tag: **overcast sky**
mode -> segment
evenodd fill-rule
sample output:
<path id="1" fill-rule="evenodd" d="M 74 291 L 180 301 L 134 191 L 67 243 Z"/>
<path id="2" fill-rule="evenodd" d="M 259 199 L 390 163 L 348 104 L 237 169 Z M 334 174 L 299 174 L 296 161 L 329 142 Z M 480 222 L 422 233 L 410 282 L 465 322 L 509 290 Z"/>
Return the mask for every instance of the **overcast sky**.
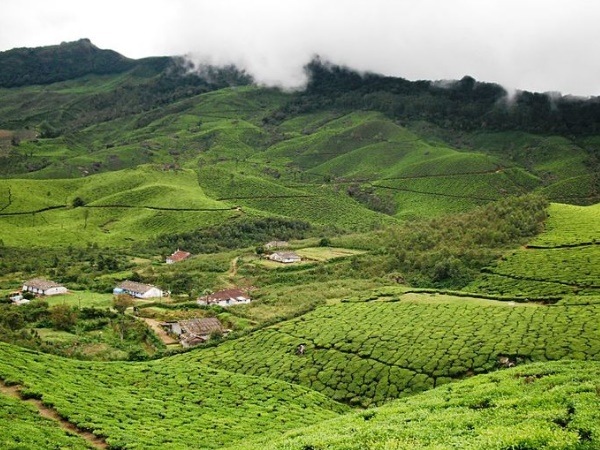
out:
<path id="1" fill-rule="evenodd" d="M 190 54 L 197 60 L 207 60 L 216 64 L 235 63 L 247 69 L 261 82 L 289 87 L 300 86 L 304 81 L 302 67 L 314 55 L 364 71 L 369 71 L 412 79 L 459 79 L 468 74 L 481 81 L 497 82 L 508 88 L 541 92 L 552 91 L 585 96 L 600 94 L 600 2 L 595 0 L 141 0 L 2 0 L 0 18 L 0 51 L 12 48 L 51 45 L 86 37 L 99 47 L 112 49 L 132 58 L 151 56 Z"/>

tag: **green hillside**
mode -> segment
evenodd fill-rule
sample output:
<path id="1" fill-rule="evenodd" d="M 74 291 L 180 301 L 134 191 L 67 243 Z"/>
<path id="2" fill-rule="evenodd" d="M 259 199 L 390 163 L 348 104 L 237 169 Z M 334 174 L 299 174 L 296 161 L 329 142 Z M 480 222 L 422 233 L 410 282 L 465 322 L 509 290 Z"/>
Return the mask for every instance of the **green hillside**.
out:
<path id="1" fill-rule="evenodd" d="M 591 450 L 600 447 L 600 415 L 597 380 L 600 375 L 600 365 L 596 362 L 559 362 L 528 365 L 488 375 L 474 377 L 455 384 L 445 386 L 377 408 L 355 413 L 287 433 L 284 437 L 273 442 L 261 442 L 235 448 L 278 449 L 295 450 L 311 448 L 316 449 L 414 449 L 443 450 L 458 449 L 487 450 L 522 449 Z"/>
<path id="2" fill-rule="evenodd" d="M 24 395 L 40 399 L 57 411 L 60 416 L 81 429 L 93 431 L 95 435 L 103 436 L 111 449 L 153 449 L 220 448 L 242 442 L 255 436 L 276 436 L 285 431 L 335 417 L 349 409 L 322 395 L 304 388 L 273 380 L 234 374 L 201 366 L 190 367 L 179 357 L 143 363 L 95 363 L 70 360 L 23 350 L 0 342 L 0 377 L 6 384 L 19 384 Z M 1 427 L 0 442 L 4 442 L 12 436 L 23 422 L 32 421 L 31 414 L 16 402 L 7 399 L 5 411 L 18 419 L 16 427 Z M 56 446 L 62 441 L 36 433 L 30 437 L 34 444 L 22 448 L 44 448 L 49 439 Z M 75 446 L 77 440 L 71 439 L 74 443 L 71 448 L 87 448 L 80 444 Z M 45 421 L 44 426 L 52 431 L 52 427 Z"/>
<path id="3" fill-rule="evenodd" d="M 544 296 L 587 295 L 598 295 L 600 291 L 600 233 L 598 222 L 600 209 L 598 204 L 586 207 L 558 204 L 551 204 L 545 232 L 532 240 L 528 246 L 516 250 L 492 266 L 488 267 L 483 275 L 466 289 L 473 292 L 483 292 L 498 295 Z"/>
<path id="4" fill-rule="evenodd" d="M 599 448 L 600 274 L 600 100 L 521 92 L 509 102 L 504 88 L 467 77 L 444 84 L 360 73 L 316 59 L 306 65 L 306 89 L 291 92 L 255 84 L 249 75 L 235 67 L 194 67 L 183 58 L 129 59 L 84 40 L 56 46 L 0 52 L 0 338 L 1 447 L 13 449 L 78 448 L 136 449 L 265 448 L 297 450 L 350 449 L 552 449 L 590 450 Z M 231 333 L 213 336 L 198 348 L 184 349 L 159 328 L 164 321 L 217 317 Z M 24 280 L 41 276 L 66 285 L 73 293 L 19 307 L 9 298 Z M 157 285 L 170 294 L 155 301 L 136 300 L 134 309 L 114 302 L 112 287 L 126 279 Z M 253 302 L 229 307 L 198 304 L 197 297 L 233 288 L 248 290 Z M 303 260 L 287 265 L 270 259 L 273 251 L 295 251 Z M 164 258 L 179 248 L 192 253 L 186 261 L 166 265 Z M 67 433 L 63 428 L 95 434 L 101 444 Z M 40 402 L 52 412 L 52 421 L 36 415 Z M 270 241 L 289 241 L 271 249 Z"/>
<path id="5" fill-rule="evenodd" d="M 141 167 L 74 179 L 52 180 L 26 180 L 16 179 L 0 180 L 0 189 L 4 204 L 0 214 L 0 223 L 4 231 L 2 238 L 5 245 L 18 247 L 27 245 L 40 246 L 80 246 L 92 243 L 109 244 L 113 246 L 122 246 L 129 242 L 142 240 L 161 234 L 186 231 L 219 223 L 238 214 L 233 207 L 207 197 L 199 185 L 196 173 L 190 170 L 166 170 L 158 166 L 139 166 Z"/>
<path id="6" fill-rule="evenodd" d="M 224 343 L 216 348 L 192 353 L 184 357 L 191 363 L 198 360 L 213 367 L 248 374 L 273 377 L 310 387 L 336 400 L 356 405 L 380 404 L 385 401 L 418 392 L 474 374 L 495 370 L 504 356 L 518 363 L 563 359 L 596 360 L 600 357 L 598 305 L 580 306 L 543 306 L 472 300 L 443 296 L 390 294 L 382 298 L 375 292 L 369 302 L 347 303 L 321 307 L 301 317 L 258 331 L 247 337 Z M 306 355 L 299 357 L 293 351 L 301 342 L 307 345 Z"/>
<path id="7" fill-rule="evenodd" d="M 57 448 L 74 450 L 94 448 L 83 439 L 67 433 L 53 420 L 40 416 L 39 412 L 32 406 L 24 403 L 20 400 L 4 394 L 0 388 L 0 416 L 5 424 L 10 424 L 10 426 L 3 426 L 0 435 L 0 447 L 8 449 L 17 448 L 27 449 L 42 448 Z"/>

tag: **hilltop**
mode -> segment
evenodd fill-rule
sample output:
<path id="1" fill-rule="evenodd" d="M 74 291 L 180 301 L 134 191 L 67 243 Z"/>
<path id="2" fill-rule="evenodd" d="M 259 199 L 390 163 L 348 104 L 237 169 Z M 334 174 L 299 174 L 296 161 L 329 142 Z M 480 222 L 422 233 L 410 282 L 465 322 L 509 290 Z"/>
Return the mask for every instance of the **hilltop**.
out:
<path id="1" fill-rule="evenodd" d="M 102 50 L 93 45 L 89 39 L 81 39 L 74 42 L 64 42 L 56 46 L 32 48 L 21 48 L 0 52 L 0 63 L 3 69 L 0 75 L 0 87 L 10 88 L 14 87 L 38 84 L 42 85 L 74 79 L 91 74 L 119 74 L 132 68 L 137 64 L 132 60 L 124 57 L 116 52 L 109 50 Z"/>

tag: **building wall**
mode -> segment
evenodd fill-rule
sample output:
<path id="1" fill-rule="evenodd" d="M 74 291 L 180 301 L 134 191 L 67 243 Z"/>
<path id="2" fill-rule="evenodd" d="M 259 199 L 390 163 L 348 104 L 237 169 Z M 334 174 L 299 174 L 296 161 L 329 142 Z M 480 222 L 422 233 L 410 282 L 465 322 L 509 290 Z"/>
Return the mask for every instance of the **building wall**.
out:
<path id="1" fill-rule="evenodd" d="M 65 287 L 61 286 L 57 287 L 55 287 L 47 289 L 45 293 L 45 295 L 49 296 L 54 295 L 62 294 L 67 293 L 67 289 Z"/>
<path id="2" fill-rule="evenodd" d="M 241 300 L 233 298 L 229 299 L 227 299 L 218 301 L 217 304 L 224 307 L 239 304 L 250 303 L 251 300 L 246 298 L 246 299 Z"/>
<path id="3" fill-rule="evenodd" d="M 161 289 L 156 288 L 154 287 L 152 288 L 143 294 L 142 294 L 140 298 L 149 298 L 162 297 L 163 294 Z"/>
<path id="4" fill-rule="evenodd" d="M 35 294 L 42 295 L 46 295 L 48 296 L 62 294 L 67 293 L 67 288 L 61 286 L 50 288 L 45 290 L 34 287 L 23 285 L 23 286 L 22 290 L 31 292 Z"/>

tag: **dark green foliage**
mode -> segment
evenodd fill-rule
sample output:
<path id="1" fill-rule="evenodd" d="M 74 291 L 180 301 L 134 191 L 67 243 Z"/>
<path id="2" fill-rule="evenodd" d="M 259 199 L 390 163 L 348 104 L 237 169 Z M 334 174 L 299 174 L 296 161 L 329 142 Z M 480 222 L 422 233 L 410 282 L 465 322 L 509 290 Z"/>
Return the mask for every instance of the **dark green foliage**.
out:
<path id="1" fill-rule="evenodd" d="M 369 209 L 391 215 L 396 212 L 396 206 L 391 195 L 388 194 L 384 195 L 376 193 L 374 187 L 366 187 L 356 184 L 352 184 L 347 187 L 347 194 L 357 201 L 363 204 Z"/>
<path id="2" fill-rule="evenodd" d="M 49 319 L 52 326 L 55 330 L 71 331 L 77 322 L 77 311 L 72 307 L 68 305 L 64 304 L 59 304 L 53 306 L 50 310 L 50 314 Z"/>
<path id="3" fill-rule="evenodd" d="M 46 277 L 61 283 L 67 283 L 71 289 L 86 289 L 98 292 L 110 292 L 114 286 L 113 281 L 107 278 L 100 278 L 101 275 L 124 270 L 133 267 L 121 251 L 91 244 L 77 249 L 70 247 L 66 249 L 56 248 L 46 248 L 42 250 L 34 247 L 21 249 L 15 248 L 4 248 L 0 262 L 0 271 L 6 274 L 15 273 L 16 277 L 13 281 L 15 287 L 26 278 L 39 277 Z"/>
<path id="4" fill-rule="evenodd" d="M 135 62 L 111 50 L 101 50 L 96 47 L 86 38 L 75 42 L 63 43 L 56 46 L 33 48 L 19 48 L 0 53 L 0 65 L 3 69 L 0 75 L 0 87 L 12 87 L 37 84 L 47 84 L 77 78 L 87 74 L 108 74 L 124 72 L 134 67 Z"/>
<path id="5" fill-rule="evenodd" d="M 513 104 L 509 104 L 507 92 L 497 84 L 478 82 L 468 75 L 458 81 L 443 84 L 429 81 L 409 81 L 401 78 L 387 77 L 370 73 L 362 75 L 350 69 L 315 59 L 305 67 L 310 80 L 305 91 L 297 94 L 279 111 L 272 116 L 276 120 L 287 116 L 327 109 L 346 111 L 361 109 L 380 111 L 391 117 L 403 120 L 426 120 L 444 127 L 459 130 L 492 129 L 500 130 L 515 129 L 536 132 L 591 134 L 600 132 L 600 98 L 585 100 L 564 96 L 552 97 L 546 94 L 520 92 Z"/>
<path id="6" fill-rule="evenodd" d="M 163 350 L 164 346 L 143 322 L 126 315 L 119 316 L 113 311 L 88 307 L 81 308 L 64 304 L 57 304 L 50 307 L 46 301 L 35 300 L 24 305 L 0 304 L 0 341 L 13 343 L 24 347 L 64 356 L 81 359 L 103 358 L 110 359 L 123 359 L 128 352 L 137 354 L 140 360 Z M 51 328 L 71 337 L 60 339 L 46 339 L 42 337 L 42 328 Z M 97 356 L 86 350 L 87 345 L 109 346 L 113 349 Z"/>
<path id="7" fill-rule="evenodd" d="M 181 248 L 194 253 L 213 253 L 236 248 L 242 248 L 265 243 L 275 239 L 283 240 L 296 239 L 302 239 L 310 236 L 313 231 L 312 226 L 305 221 L 277 218 L 265 218 L 263 219 L 254 219 L 224 223 L 218 226 L 200 229 L 193 232 L 185 233 L 164 235 L 159 237 L 153 242 L 149 244 L 151 248 L 155 248 L 165 254 L 171 253 L 174 248 Z"/>
<path id="8" fill-rule="evenodd" d="M 472 281 L 481 269 L 499 257 L 507 247 L 524 243 L 524 239 L 532 237 L 541 231 L 546 215 L 547 201 L 542 197 L 530 195 L 521 197 L 510 197 L 465 214 L 411 223 L 389 234 L 389 245 L 391 250 L 388 271 L 400 271 L 408 282 L 415 286 L 426 287 L 445 287 L 460 288 Z"/>
<path id="9" fill-rule="evenodd" d="M 72 206 L 75 208 L 84 206 L 85 205 L 85 201 L 80 197 L 75 197 L 72 202 Z"/>

